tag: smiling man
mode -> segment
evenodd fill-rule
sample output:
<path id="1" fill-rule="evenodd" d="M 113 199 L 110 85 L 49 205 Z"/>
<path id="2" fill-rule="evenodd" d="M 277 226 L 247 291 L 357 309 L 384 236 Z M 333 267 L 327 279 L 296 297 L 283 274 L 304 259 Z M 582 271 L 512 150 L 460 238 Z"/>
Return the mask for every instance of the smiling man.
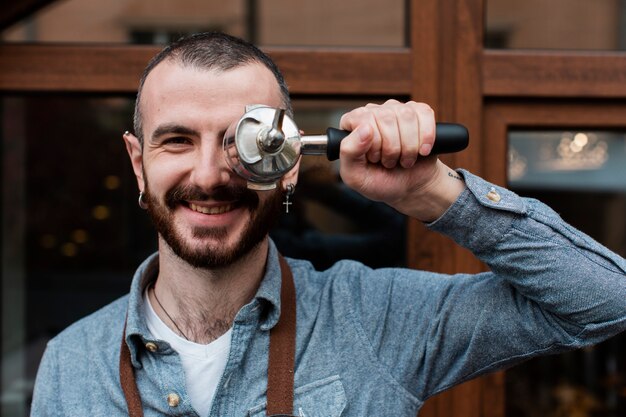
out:
<path id="1" fill-rule="evenodd" d="M 230 169 L 223 155 L 222 140 L 227 129 L 241 117 L 247 105 L 260 104 L 292 110 L 284 80 L 273 62 L 253 45 L 218 32 L 187 37 L 167 47 L 151 61 L 142 76 L 135 113 L 135 132 L 123 135 L 137 180 L 140 206 L 147 210 L 158 232 L 159 249 L 137 269 L 129 294 L 75 324 L 50 341 L 38 372 L 32 411 L 33 416 L 163 416 L 258 416 L 274 414 L 303 416 L 415 416 L 427 398 L 454 385 L 540 354 L 554 353 L 598 342 L 626 329 L 626 261 L 567 224 L 542 203 L 522 198 L 462 170 L 451 170 L 431 154 L 436 123 L 432 109 L 423 103 L 389 101 L 356 109 L 343 116 L 340 127 L 353 132 L 341 144 L 340 172 L 344 183 L 368 198 L 382 202 L 463 244 L 490 267 L 490 272 L 476 275 L 459 274 L 452 276 L 402 269 L 372 270 L 357 262 L 342 261 L 326 271 L 316 271 L 306 260 L 282 259 L 267 234 L 279 214 L 286 190 L 297 185 L 298 165 L 282 178 L 275 191 L 253 191 Z"/>
<path id="2" fill-rule="evenodd" d="M 158 232 L 160 257 L 159 276 L 149 295 L 158 298 L 172 315 L 184 317 L 185 335 L 198 342 L 207 343 L 224 333 L 230 326 L 238 309 L 254 295 L 262 276 L 269 244 L 267 235 L 282 206 L 281 191 L 258 193 L 247 189 L 246 182 L 231 171 L 223 155 L 222 140 L 228 127 L 239 118 L 247 103 L 259 103 L 280 107 L 283 103 L 276 79 L 267 67 L 257 62 L 246 63 L 229 70 L 198 68 L 194 62 L 186 63 L 182 57 L 179 61 L 168 59 L 153 68 L 144 82 L 137 110 L 144 139 L 140 140 L 129 133 L 124 136 L 143 200 Z M 284 181 L 295 181 L 295 170 Z M 180 314 L 181 305 L 187 310 L 185 315 Z M 206 323 L 217 324 L 207 328 Z M 217 304 L 225 307 L 216 309 Z"/>

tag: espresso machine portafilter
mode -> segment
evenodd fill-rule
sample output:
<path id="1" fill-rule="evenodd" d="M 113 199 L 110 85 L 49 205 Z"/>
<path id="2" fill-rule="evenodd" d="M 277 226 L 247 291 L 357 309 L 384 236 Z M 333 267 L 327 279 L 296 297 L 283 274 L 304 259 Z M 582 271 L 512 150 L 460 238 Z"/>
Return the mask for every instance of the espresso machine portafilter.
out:
<path id="1" fill-rule="evenodd" d="M 325 135 L 302 135 L 295 123 L 289 116 L 285 114 L 285 110 L 262 105 L 249 105 L 241 119 L 228 129 L 224 137 L 223 146 L 227 162 L 234 171 L 248 182 L 248 188 L 256 190 L 270 190 L 275 188 L 281 178 L 295 166 L 301 155 L 325 155 L 331 161 L 339 158 L 340 143 L 350 132 L 333 128 L 328 128 Z M 466 148 L 469 142 L 469 133 L 463 125 L 450 123 L 436 123 L 436 140 L 431 153 L 438 154 L 458 152 Z"/>

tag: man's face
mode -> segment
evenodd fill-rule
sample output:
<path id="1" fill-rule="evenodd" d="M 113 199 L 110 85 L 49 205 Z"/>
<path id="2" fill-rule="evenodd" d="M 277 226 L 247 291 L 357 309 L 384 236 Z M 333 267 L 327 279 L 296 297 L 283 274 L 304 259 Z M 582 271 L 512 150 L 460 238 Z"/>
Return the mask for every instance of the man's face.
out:
<path id="1" fill-rule="evenodd" d="M 143 122 L 144 143 L 139 182 L 143 183 L 149 213 L 162 240 L 181 258 L 195 267 L 213 268 L 227 265 L 246 254 L 266 237 L 273 219 L 277 217 L 281 204 L 280 190 L 257 193 L 246 188 L 246 181 L 236 175 L 228 166 L 223 155 L 222 142 L 226 129 L 240 118 L 248 104 L 264 104 L 279 108 L 282 104 L 278 85 L 270 71 L 260 64 L 251 64 L 223 72 L 184 67 L 166 60 L 154 68 L 145 82 L 140 103 Z"/>

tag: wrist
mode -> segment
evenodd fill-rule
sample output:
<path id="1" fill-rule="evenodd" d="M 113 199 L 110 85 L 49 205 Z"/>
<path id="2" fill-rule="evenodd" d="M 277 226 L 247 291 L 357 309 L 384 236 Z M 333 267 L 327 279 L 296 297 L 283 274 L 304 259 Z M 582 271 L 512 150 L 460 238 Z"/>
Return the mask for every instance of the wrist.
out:
<path id="1" fill-rule="evenodd" d="M 398 205 L 397 209 L 407 215 L 426 223 L 433 222 L 443 215 L 453 203 L 457 200 L 459 196 L 466 188 L 463 178 L 455 171 L 438 160 L 435 171 L 431 178 L 428 182 L 412 192 L 410 196 L 404 200 L 402 204 Z"/>

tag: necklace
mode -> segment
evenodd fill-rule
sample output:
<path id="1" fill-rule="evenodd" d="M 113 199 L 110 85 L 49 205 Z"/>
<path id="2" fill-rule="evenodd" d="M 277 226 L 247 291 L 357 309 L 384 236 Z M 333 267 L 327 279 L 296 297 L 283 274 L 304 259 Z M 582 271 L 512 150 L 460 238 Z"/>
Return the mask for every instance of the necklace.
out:
<path id="1" fill-rule="evenodd" d="M 188 341 L 190 341 L 188 337 L 186 335 L 177 324 L 175 320 L 170 315 L 161 303 L 156 294 L 155 288 L 156 284 L 156 282 L 152 287 L 152 291 L 153 295 L 159 306 L 163 311 L 168 318 L 174 325 L 180 334 Z"/>

